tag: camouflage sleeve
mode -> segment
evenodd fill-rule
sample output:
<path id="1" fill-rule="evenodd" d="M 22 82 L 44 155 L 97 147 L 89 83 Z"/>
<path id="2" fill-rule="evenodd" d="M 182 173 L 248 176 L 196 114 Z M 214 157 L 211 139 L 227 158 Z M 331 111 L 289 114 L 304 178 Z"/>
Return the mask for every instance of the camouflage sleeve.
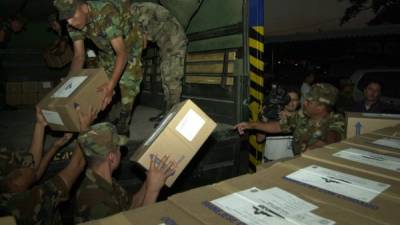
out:
<path id="1" fill-rule="evenodd" d="M 72 41 L 83 40 L 85 39 L 85 34 L 83 32 L 73 28 L 69 26 L 68 26 L 67 30 Z"/>
<path id="2" fill-rule="evenodd" d="M 0 151 L 0 176 L 5 176 L 9 173 L 15 169 L 23 167 L 32 168 L 33 168 L 34 164 L 34 161 L 33 156 L 30 152 L 22 151 L 16 151 L 5 148 L 1 148 Z"/>
<path id="3" fill-rule="evenodd" d="M 337 133 L 340 137 L 340 139 L 344 139 L 345 137 L 345 122 L 343 116 L 340 114 L 335 114 L 332 119 L 332 121 L 329 125 L 328 127 L 328 131 L 333 131 Z"/>
<path id="4" fill-rule="evenodd" d="M 298 113 L 291 116 L 281 118 L 281 120 L 279 121 L 282 133 L 289 133 L 293 132 L 293 131 L 296 127 L 297 121 L 299 118 L 299 113 Z"/>
<path id="5" fill-rule="evenodd" d="M 103 21 L 105 22 L 102 25 L 102 29 L 104 32 L 107 39 L 110 40 L 120 36 L 123 36 L 122 26 L 123 26 L 122 16 L 118 11 L 113 4 L 106 4 L 101 10 L 99 14 L 105 17 Z"/>

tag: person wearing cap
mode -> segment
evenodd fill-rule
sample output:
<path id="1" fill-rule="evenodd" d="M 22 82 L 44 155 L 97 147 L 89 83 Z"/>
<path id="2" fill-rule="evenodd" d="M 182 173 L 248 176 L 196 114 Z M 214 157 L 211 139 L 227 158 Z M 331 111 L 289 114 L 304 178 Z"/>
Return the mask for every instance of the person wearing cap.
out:
<path id="1" fill-rule="evenodd" d="M 242 122 L 235 125 L 234 128 L 238 130 L 239 134 L 243 134 L 245 130 L 253 129 L 269 133 L 286 133 L 293 132 L 294 141 L 293 145 L 294 153 L 297 154 L 332 143 L 340 141 L 344 136 L 344 120 L 342 115 L 333 113 L 333 107 L 337 99 L 338 91 L 335 87 L 327 83 L 317 83 L 312 86 L 310 92 L 305 96 L 305 100 L 303 104 L 303 109 L 294 115 L 286 117 L 282 117 L 280 121 L 258 122 Z"/>
<path id="2" fill-rule="evenodd" d="M 103 122 L 91 126 L 88 131 L 81 134 L 78 139 L 85 155 L 88 165 L 85 176 L 77 192 L 76 200 L 77 206 L 75 213 L 75 223 L 79 223 L 108 216 L 132 208 L 138 207 L 155 202 L 162 187 L 168 177 L 172 175 L 175 171 L 176 164 L 172 162 L 167 163 L 168 157 L 164 156 L 160 161 L 154 154 L 151 158 L 150 168 L 147 173 L 147 177 L 140 190 L 131 197 L 128 196 L 127 192 L 116 180 L 112 178 L 112 173 L 119 167 L 121 158 L 120 146 L 125 145 L 127 141 L 127 137 L 118 134 L 115 126 L 108 122 Z"/>
<path id="3" fill-rule="evenodd" d="M 84 156 L 78 144 L 76 146 L 69 164 L 56 175 L 40 184 L 36 185 L 29 190 L 13 193 L 2 192 L 0 196 L 0 216 L 13 215 L 19 225 L 58 224 L 62 224 L 60 215 L 58 212 L 58 207 L 60 203 L 68 199 L 69 192 L 72 186 L 80 174 L 84 169 L 85 163 Z M 80 123 L 82 131 L 86 129 L 90 123 L 94 120 L 96 113 L 92 110 L 88 113 L 79 112 Z M 44 119 L 43 122 L 40 126 L 45 126 Z M 38 129 L 42 129 L 41 127 L 37 127 Z"/>
<path id="4" fill-rule="evenodd" d="M 130 1 L 97 1 L 75 0 L 54 0 L 54 4 L 60 13 L 60 19 L 66 19 L 69 25 L 69 33 L 74 45 L 74 55 L 70 71 L 75 71 L 83 67 L 84 59 L 84 38 L 91 39 L 99 49 L 99 64 L 104 67 L 111 81 L 99 88 L 104 93 L 103 110 L 111 102 L 114 89 L 119 82 L 122 106 L 116 123 L 119 133 L 128 134 L 132 107 L 136 96 L 139 92 L 143 74 L 141 60 L 142 49 L 146 47 L 147 39 L 156 42 L 160 49 L 161 62 L 160 67 L 164 93 L 168 109 L 174 104 L 179 102 L 182 89 L 181 81 L 184 70 L 184 61 L 186 52 L 187 40 L 184 30 L 177 20 L 162 6 L 152 3 L 130 3 Z"/>

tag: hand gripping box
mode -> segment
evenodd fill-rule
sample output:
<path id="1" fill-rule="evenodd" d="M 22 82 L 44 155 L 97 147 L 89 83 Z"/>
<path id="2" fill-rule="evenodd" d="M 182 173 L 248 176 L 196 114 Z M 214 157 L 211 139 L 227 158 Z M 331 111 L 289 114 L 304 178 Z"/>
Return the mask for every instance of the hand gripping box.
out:
<path id="1" fill-rule="evenodd" d="M 132 156 L 131 160 L 141 164 L 145 169 L 149 169 L 150 161 L 150 154 L 157 154 L 160 159 L 164 155 L 168 155 L 170 160 L 176 161 L 177 165 L 176 172 L 166 180 L 166 185 L 171 187 L 174 182 L 215 128 L 217 124 L 210 118 L 196 105 L 190 99 L 174 106 L 167 115 L 154 132 L 136 151 Z"/>
<path id="2" fill-rule="evenodd" d="M 100 110 L 103 95 L 97 91 L 97 88 L 107 82 L 108 82 L 108 79 L 104 69 L 83 69 L 64 78 L 65 79 L 40 101 L 39 106 L 42 110 L 42 112 L 48 123 L 51 129 L 56 130 L 78 132 L 79 130 L 79 117 L 75 107 L 79 106 L 82 112 L 88 112 L 90 104 L 94 110 Z"/>

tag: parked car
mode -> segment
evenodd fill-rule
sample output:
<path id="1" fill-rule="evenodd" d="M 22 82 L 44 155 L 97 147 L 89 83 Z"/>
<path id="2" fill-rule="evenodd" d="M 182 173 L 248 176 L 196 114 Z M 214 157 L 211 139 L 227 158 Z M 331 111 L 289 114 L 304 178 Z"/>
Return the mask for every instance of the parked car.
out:
<path id="1" fill-rule="evenodd" d="M 363 99 L 363 91 L 365 86 L 368 82 L 372 80 L 380 82 L 382 85 L 381 101 L 382 101 L 390 105 L 395 109 L 400 109 L 400 68 L 388 68 L 386 69 L 372 69 L 358 70 L 353 73 L 350 78 L 354 85 L 353 93 L 353 97 L 355 101 L 359 101 Z"/>

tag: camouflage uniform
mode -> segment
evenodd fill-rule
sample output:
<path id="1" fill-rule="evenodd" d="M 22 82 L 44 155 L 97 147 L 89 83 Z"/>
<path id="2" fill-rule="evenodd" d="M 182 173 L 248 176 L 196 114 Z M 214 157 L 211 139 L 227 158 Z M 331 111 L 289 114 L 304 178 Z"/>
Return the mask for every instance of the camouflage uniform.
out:
<path id="1" fill-rule="evenodd" d="M 75 223 L 80 223 L 91 220 L 98 219 L 118 213 L 126 210 L 130 208 L 131 203 L 131 199 L 128 195 L 124 188 L 119 185 L 116 180 L 113 179 L 112 184 L 105 180 L 94 172 L 89 169 L 86 172 L 85 178 L 81 184 L 77 193 L 77 208 L 74 219 Z"/>
<path id="2" fill-rule="evenodd" d="M 77 193 L 77 209 L 75 213 L 75 222 L 82 222 L 90 220 L 102 218 L 125 210 L 129 209 L 131 204 L 131 200 L 128 196 L 126 191 L 113 178 L 112 183 L 110 183 L 90 169 L 87 169 L 85 177 Z M 115 126 L 106 122 L 93 125 L 88 131 L 80 135 L 78 139 L 86 157 L 104 157 L 111 151 L 115 150 L 118 146 L 126 144 L 128 138 L 117 134 Z"/>
<path id="3" fill-rule="evenodd" d="M 68 189 L 61 177 L 56 176 L 40 185 L 34 186 L 31 190 L 20 193 L 8 193 L 0 195 L 0 216 L 11 215 L 15 217 L 18 224 L 25 225 L 33 224 L 37 225 L 46 224 L 62 224 L 57 210 L 59 203 L 68 199 Z"/>
<path id="4" fill-rule="evenodd" d="M 187 38 L 183 27 L 171 13 L 163 7 L 157 4 L 148 2 L 146 3 L 133 3 L 131 7 L 131 13 L 134 19 L 134 22 L 139 24 L 141 31 L 146 34 L 146 38 L 151 41 L 156 42 L 159 47 L 161 61 L 160 68 L 162 83 L 167 110 L 173 105 L 179 102 L 182 89 L 182 80 L 184 73 L 184 63 L 187 45 Z"/>
<path id="5" fill-rule="evenodd" d="M 294 115 L 280 120 L 280 124 L 282 132 L 293 132 L 294 142 L 293 150 L 295 154 L 299 154 L 305 151 L 307 147 L 313 145 L 319 140 L 326 141 L 327 135 L 329 131 L 334 131 L 339 135 L 341 139 L 344 138 L 344 119 L 342 115 L 331 112 L 328 116 L 319 121 L 312 121 L 302 110 Z M 309 93 L 305 97 L 306 100 L 313 101 L 330 106 L 334 105 L 336 101 L 338 92 L 336 88 L 328 84 L 323 83 L 313 85 Z"/>
<path id="6" fill-rule="evenodd" d="M 34 163 L 33 156 L 30 152 L 20 151 L 13 151 L 6 148 L 0 148 L 0 176 L 5 176 L 14 170 L 22 167 L 33 168 L 34 168 Z"/>
<path id="7" fill-rule="evenodd" d="M 142 80 L 142 73 L 141 55 L 144 41 L 141 33 L 136 25 L 132 21 L 127 2 L 93 1 L 86 1 L 90 9 L 88 24 L 80 31 L 69 26 L 69 33 L 72 41 L 83 40 L 86 38 L 90 39 L 99 49 L 99 64 L 104 67 L 109 77 L 111 77 L 116 58 L 110 41 L 117 37 L 123 37 L 126 50 L 128 54 L 128 59 L 127 64 L 119 82 L 121 94 L 122 110 L 130 113 L 136 96 L 140 90 L 140 84 Z"/>

